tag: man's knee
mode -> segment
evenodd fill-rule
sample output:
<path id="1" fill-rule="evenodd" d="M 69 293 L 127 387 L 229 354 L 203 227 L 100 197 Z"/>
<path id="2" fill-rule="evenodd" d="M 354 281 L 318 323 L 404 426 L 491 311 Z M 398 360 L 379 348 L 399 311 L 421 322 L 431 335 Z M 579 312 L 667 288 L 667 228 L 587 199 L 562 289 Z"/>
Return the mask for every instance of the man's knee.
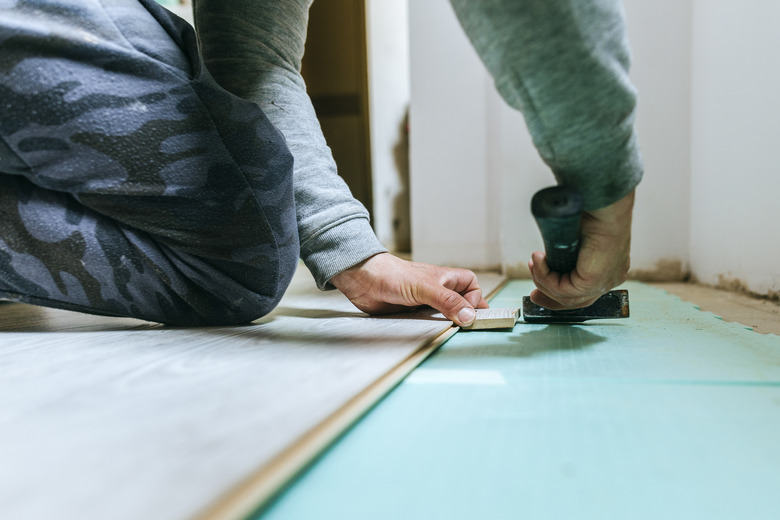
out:
<path id="1" fill-rule="evenodd" d="M 199 269 L 197 274 L 188 280 L 199 288 L 198 292 L 191 291 L 182 295 L 185 305 L 191 310 L 182 322 L 170 324 L 206 326 L 247 324 L 268 314 L 276 307 L 286 291 L 296 270 L 298 261 L 298 249 L 297 242 L 288 247 L 277 249 L 275 258 L 262 264 L 237 264 L 221 262 L 210 263 L 210 270 Z"/>

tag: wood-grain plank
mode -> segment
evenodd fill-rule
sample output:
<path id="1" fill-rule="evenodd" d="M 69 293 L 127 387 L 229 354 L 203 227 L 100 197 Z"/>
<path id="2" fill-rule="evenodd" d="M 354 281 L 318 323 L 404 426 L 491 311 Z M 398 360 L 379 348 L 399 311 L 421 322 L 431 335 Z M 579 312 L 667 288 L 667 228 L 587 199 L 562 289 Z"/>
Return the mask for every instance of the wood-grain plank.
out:
<path id="1" fill-rule="evenodd" d="M 476 314 L 475 321 L 469 326 L 462 328 L 465 330 L 512 329 L 519 318 L 520 311 L 519 307 L 493 307 L 486 309 L 476 309 Z"/>
<path id="2" fill-rule="evenodd" d="M 339 432 L 336 427 L 316 435 L 317 429 L 358 402 L 337 427 L 344 427 L 371 404 L 356 398 L 385 378 L 384 392 L 394 384 L 387 376 L 397 371 L 427 342 L 452 327 L 450 322 L 428 310 L 396 316 L 370 317 L 358 311 L 339 292 L 319 292 L 303 268 L 280 305 L 273 313 L 247 327 L 171 328 L 136 320 L 100 317 L 13 304 L 0 305 L 0 516 L 10 518 L 65 518 L 162 519 L 191 518 L 222 504 L 287 451 L 308 436 L 316 440 L 320 449 Z M 483 287 L 497 286 L 501 277 L 480 276 Z M 282 477 L 270 481 L 271 489 L 284 481 Z"/>

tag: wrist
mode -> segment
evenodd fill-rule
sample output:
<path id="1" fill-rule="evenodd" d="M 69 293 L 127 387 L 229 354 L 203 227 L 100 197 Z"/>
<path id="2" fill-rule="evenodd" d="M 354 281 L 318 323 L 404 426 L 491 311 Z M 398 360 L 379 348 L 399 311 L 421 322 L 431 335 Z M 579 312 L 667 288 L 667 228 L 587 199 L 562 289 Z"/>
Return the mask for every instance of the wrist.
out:
<path id="1" fill-rule="evenodd" d="M 607 206 L 594 210 L 589 211 L 596 214 L 604 212 L 605 214 L 616 213 L 625 213 L 626 211 L 630 212 L 633 207 L 635 198 L 635 190 L 631 190 L 627 195 Z"/>
<path id="2" fill-rule="evenodd" d="M 389 255 L 389 253 L 383 252 L 373 255 L 350 267 L 338 273 L 330 278 L 329 282 L 339 290 L 343 292 L 347 291 L 357 285 L 364 285 L 361 281 L 369 276 L 371 271 L 370 265 L 374 263 L 383 255 Z"/>
<path id="3" fill-rule="evenodd" d="M 633 189 L 629 194 L 610 205 L 596 210 L 587 211 L 588 216 L 597 221 L 607 224 L 612 224 L 620 228 L 629 227 L 630 229 L 635 197 L 635 192 Z"/>

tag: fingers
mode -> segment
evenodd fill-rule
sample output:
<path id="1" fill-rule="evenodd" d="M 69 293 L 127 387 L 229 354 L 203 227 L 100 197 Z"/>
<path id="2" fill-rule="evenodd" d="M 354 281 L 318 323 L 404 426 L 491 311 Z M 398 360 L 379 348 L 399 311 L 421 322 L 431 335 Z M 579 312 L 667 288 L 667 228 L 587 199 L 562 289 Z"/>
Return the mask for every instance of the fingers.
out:
<path id="1" fill-rule="evenodd" d="M 581 236 L 582 244 L 575 269 L 570 273 L 562 274 L 551 271 L 542 252 L 534 252 L 528 265 L 534 282 L 538 290 L 531 292 L 531 300 L 537 304 L 553 310 L 579 308 L 589 306 L 609 290 L 625 281 L 629 266 L 631 216 L 634 199 L 633 192 L 610 206 L 583 214 L 581 226 Z"/>
<path id="2" fill-rule="evenodd" d="M 559 310 L 586 307 L 596 301 L 605 291 L 582 280 L 579 284 L 575 283 L 578 279 L 576 273 L 562 274 L 552 271 L 547 264 L 544 253 L 535 251 L 529 264 L 533 281 L 537 287 L 530 295 L 530 299 L 539 306 L 554 310 Z"/>
<path id="3" fill-rule="evenodd" d="M 486 308 L 488 305 L 483 296 L 475 274 L 469 270 L 434 266 L 429 264 L 410 262 L 386 253 L 380 253 L 331 278 L 331 283 L 344 293 L 359 309 L 370 314 L 382 314 L 427 305 L 436 309 L 459 326 L 467 326 L 474 322 L 475 308 Z"/>
<path id="4" fill-rule="evenodd" d="M 476 275 L 470 270 L 458 268 L 437 268 L 445 271 L 441 281 L 441 285 L 462 295 L 469 303 L 473 308 L 488 308 L 487 302 L 484 298 Z"/>
<path id="5" fill-rule="evenodd" d="M 483 296 L 476 275 L 467 269 L 441 268 L 436 268 L 438 276 L 427 281 L 420 295 L 423 303 L 437 309 L 446 317 L 459 326 L 467 326 L 472 324 L 475 318 L 475 308 L 486 308 L 488 305 Z"/>
<path id="6" fill-rule="evenodd" d="M 431 287 L 432 290 L 422 295 L 426 305 L 428 305 L 440 311 L 447 319 L 451 320 L 460 326 L 467 326 L 474 322 L 475 316 L 474 306 L 461 295 L 454 291 L 441 287 L 435 289 Z"/>

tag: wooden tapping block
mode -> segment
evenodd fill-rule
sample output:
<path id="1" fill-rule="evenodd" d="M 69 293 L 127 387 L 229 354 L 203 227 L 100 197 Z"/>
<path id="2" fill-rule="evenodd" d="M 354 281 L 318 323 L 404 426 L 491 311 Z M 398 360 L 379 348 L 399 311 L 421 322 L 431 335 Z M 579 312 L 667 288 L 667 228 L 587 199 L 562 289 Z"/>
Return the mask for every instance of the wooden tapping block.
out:
<path id="1" fill-rule="evenodd" d="M 519 317 L 519 308 L 514 307 L 508 308 L 498 308 L 476 309 L 476 317 L 471 326 L 461 328 L 464 330 L 506 329 L 513 328 Z"/>

